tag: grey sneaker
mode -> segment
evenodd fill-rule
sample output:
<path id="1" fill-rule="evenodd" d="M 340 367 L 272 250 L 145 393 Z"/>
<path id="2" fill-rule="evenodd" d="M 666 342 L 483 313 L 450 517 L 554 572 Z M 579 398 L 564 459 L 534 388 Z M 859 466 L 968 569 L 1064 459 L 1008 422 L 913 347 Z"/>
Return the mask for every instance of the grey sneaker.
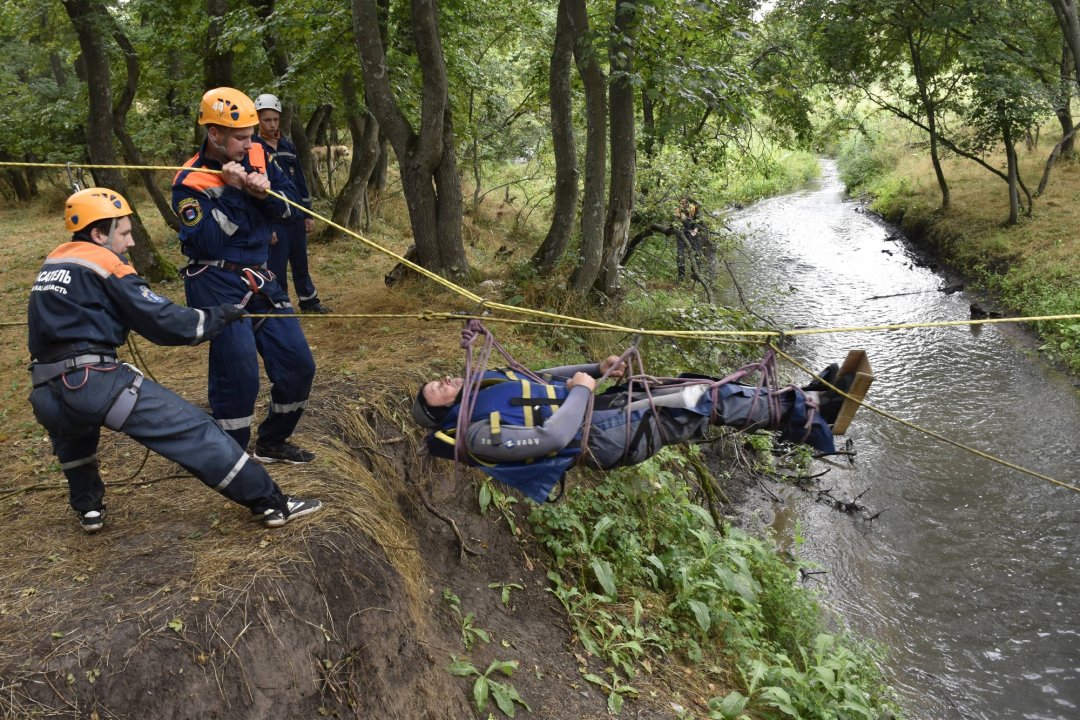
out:
<path id="1" fill-rule="evenodd" d="M 261 463 L 268 464 L 279 462 L 284 462 L 292 464 L 306 464 L 312 462 L 316 457 L 314 453 L 302 449 L 286 441 L 279 443 L 257 443 L 252 457 Z"/>
<path id="2" fill-rule="evenodd" d="M 272 508 L 266 510 L 260 518 L 266 527 L 274 528 L 282 526 L 296 518 L 319 511 L 322 507 L 321 501 L 314 499 L 306 499 L 288 496 L 286 501 L 288 512 Z"/>
<path id="3" fill-rule="evenodd" d="M 94 533 L 102 529 L 104 522 L 105 509 L 103 505 L 101 509 L 78 513 L 80 526 L 86 533 Z"/>

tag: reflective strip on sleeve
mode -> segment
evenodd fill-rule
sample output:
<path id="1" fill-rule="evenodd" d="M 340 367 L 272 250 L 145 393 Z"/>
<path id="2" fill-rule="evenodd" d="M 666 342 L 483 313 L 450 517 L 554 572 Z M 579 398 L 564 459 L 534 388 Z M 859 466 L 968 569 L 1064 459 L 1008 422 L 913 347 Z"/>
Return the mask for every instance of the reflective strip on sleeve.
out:
<path id="1" fill-rule="evenodd" d="M 206 313 L 199 309 L 195 309 L 198 314 L 198 319 L 195 332 L 195 338 L 193 344 L 197 344 L 202 340 L 205 329 L 205 323 Z"/>
<path id="2" fill-rule="evenodd" d="M 231 237 L 240 227 L 234 223 L 218 208 L 214 208 L 210 213 L 225 234 Z"/>

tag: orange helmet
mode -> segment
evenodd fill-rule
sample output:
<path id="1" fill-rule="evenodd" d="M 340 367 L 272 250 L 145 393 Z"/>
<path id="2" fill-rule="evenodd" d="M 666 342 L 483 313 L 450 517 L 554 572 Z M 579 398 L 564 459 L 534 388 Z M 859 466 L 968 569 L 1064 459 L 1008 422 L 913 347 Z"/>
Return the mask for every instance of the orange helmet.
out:
<path id="1" fill-rule="evenodd" d="M 237 89 L 226 87 L 219 87 L 208 91 L 204 94 L 200 103 L 198 115 L 198 125 L 212 124 L 232 128 L 244 128 L 258 125 L 259 121 L 255 105 L 247 95 Z"/>
<path id="2" fill-rule="evenodd" d="M 114 191 L 100 187 L 93 187 L 76 192 L 68 198 L 65 204 L 65 228 L 71 232 L 77 232 L 92 223 L 103 219 L 118 218 L 130 215 L 134 212 L 124 197 Z"/>

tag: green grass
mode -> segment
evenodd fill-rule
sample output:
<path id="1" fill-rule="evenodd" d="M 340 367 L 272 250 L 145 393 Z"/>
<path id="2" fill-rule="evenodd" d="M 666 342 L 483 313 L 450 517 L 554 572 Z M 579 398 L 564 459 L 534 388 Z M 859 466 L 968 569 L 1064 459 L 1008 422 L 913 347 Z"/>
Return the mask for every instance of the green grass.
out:
<path id="1" fill-rule="evenodd" d="M 959 269 L 980 287 L 993 293 L 1018 316 L 1079 314 L 1080 306 L 1080 239 L 1075 230 L 1080 224 L 1080 165 L 1075 158 L 1059 159 L 1043 195 L 1035 199 L 1032 215 L 1011 226 L 1004 224 L 1008 214 L 1007 186 L 1001 179 L 971 161 L 953 157 L 944 161 L 944 172 L 952 194 L 949 210 L 940 210 L 941 197 L 923 138 L 893 121 L 880 120 L 875 133 L 849 137 L 842 145 L 838 160 L 842 177 L 851 192 L 870 196 L 872 208 L 914 236 L 922 236 L 942 258 Z M 1046 357 L 1080 373 L 1080 320 L 1035 323 Z M 1056 139 L 1049 124 L 1040 144 L 1029 149 L 1022 143 L 1017 146 L 1022 177 L 1032 191 L 1037 186 L 1045 161 Z M 984 158 L 989 164 L 1004 168 L 1004 153 L 1000 150 Z"/>

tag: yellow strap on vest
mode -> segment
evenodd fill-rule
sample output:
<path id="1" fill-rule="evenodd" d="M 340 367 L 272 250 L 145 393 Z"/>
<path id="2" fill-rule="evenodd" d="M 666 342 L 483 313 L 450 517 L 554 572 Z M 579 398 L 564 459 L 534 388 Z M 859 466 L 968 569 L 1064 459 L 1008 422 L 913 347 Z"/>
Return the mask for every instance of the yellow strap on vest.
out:
<path id="1" fill-rule="evenodd" d="M 434 437 L 450 445 L 455 445 L 456 441 L 454 437 L 441 430 L 434 432 Z"/>
<path id="2" fill-rule="evenodd" d="M 499 411 L 494 411 L 490 413 L 489 418 L 492 440 L 495 445 L 501 444 L 500 438 L 501 436 L 501 416 Z"/>
<path id="3" fill-rule="evenodd" d="M 523 408 L 525 427 L 530 428 L 534 427 L 533 406 L 525 404 Z M 531 399 L 531 384 L 526 380 L 520 380 L 522 388 L 522 398 L 525 400 Z"/>

